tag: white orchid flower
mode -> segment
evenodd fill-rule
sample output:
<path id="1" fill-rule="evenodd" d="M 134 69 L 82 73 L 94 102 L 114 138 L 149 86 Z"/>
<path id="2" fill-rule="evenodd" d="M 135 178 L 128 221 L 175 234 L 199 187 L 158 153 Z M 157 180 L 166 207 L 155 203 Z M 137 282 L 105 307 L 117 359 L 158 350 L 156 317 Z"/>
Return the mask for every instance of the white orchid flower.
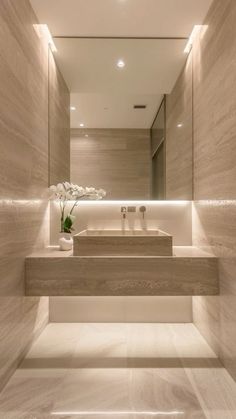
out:
<path id="1" fill-rule="evenodd" d="M 87 194 L 87 199 L 90 200 L 97 200 L 98 198 L 97 199 L 97 194 L 89 194 L 88 196 Z"/>
<path id="2" fill-rule="evenodd" d="M 53 185 L 51 185 L 49 189 L 51 191 L 55 193 L 57 190 L 57 186 Z"/>
<path id="3" fill-rule="evenodd" d="M 71 184 L 68 182 L 63 182 L 64 186 L 67 191 L 71 189 Z"/>
<path id="4" fill-rule="evenodd" d="M 65 198 L 68 200 L 69 200 L 73 199 L 71 193 L 70 192 L 66 192 L 65 194 Z"/>
<path id="5" fill-rule="evenodd" d="M 60 201 L 61 217 L 61 232 L 65 231 L 68 232 L 68 227 L 64 224 L 67 217 L 69 217 L 73 225 L 75 217 L 72 213 L 74 209 L 78 204 L 80 199 L 84 198 L 91 200 L 100 200 L 107 195 L 105 189 L 98 189 L 98 190 L 93 187 L 86 187 L 84 188 L 75 184 L 66 181 L 55 185 L 51 185 L 48 190 L 51 199 L 52 196 Z M 66 214 L 65 210 L 68 201 L 75 201 L 72 206 L 69 213 Z M 73 230 L 71 226 L 69 230 Z"/>
<path id="6" fill-rule="evenodd" d="M 93 187 L 86 187 L 85 190 L 86 194 L 90 194 L 96 192 L 96 189 Z"/>
<path id="7" fill-rule="evenodd" d="M 85 189 L 83 187 L 79 186 L 77 186 L 76 191 L 80 193 L 84 193 L 85 191 Z"/>
<path id="8" fill-rule="evenodd" d="M 49 199 L 50 199 L 57 196 L 57 187 L 55 185 L 51 185 L 49 189 L 48 190 L 48 195 Z"/>
<path id="9" fill-rule="evenodd" d="M 99 189 L 98 191 L 97 189 L 97 194 L 102 197 L 105 197 L 106 195 L 106 191 L 103 189 Z"/>
<path id="10" fill-rule="evenodd" d="M 64 192 L 65 191 L 64 187 L 62 183 L 58 183 L 57 186 L 57 191 L 60 192 Z"/>

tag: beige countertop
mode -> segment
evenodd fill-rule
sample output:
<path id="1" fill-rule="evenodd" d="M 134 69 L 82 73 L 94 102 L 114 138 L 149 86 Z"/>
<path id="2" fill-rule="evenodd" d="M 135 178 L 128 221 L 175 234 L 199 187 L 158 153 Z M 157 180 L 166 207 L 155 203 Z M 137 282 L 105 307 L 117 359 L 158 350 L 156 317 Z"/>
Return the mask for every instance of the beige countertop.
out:
<path id="1" fill-rule="evenodd" d="M 158 258 L 189 258 L 216 258 L 212 253 L 208 252 L 204 249 L 198 247 L 192 246 L 173 246 L 173 256 L 105 256 L 107 255 L 101 256 L 73 256 L 73 250 L 65 251 L 60 251 L 59 246 L 48 246 L 47 248 L 36 250 L 26 258 L 63 258 L 67 257 L 84 258 L 125 258 L 123 259 L 132 258 L 149 258 L 153 259 Z"/>

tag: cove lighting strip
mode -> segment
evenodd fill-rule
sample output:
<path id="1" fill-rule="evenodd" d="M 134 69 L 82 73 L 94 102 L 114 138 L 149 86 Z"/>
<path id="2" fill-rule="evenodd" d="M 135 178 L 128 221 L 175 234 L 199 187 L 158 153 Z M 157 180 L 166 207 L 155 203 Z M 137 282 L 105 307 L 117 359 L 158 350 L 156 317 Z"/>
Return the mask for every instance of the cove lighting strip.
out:
<path id="1" fill-rule="evenodd" d="M 50 47 L 53 53 L 57 51 L 53 38 L 49 29 L 47 25 L 45 24 L 34 24 L 33 26 L 39 38 L 44 38 Z"/>
<path id="2" fill-rule="evenodd" d="M 11 205 L 15 205 L 19 204 L 19 205 L 36 204 L 41 204 L 45 202 L 45 200 L 39 199 L 6 199 L 2 199 L 1 201 L 0 199 L 0 204 Z"/>
<path id="3" fill-rule="evenodd" d="M 178 411 L 76 411 L 70 412 L 72 411 L 55 412 L 51 412 L 52 417 L 53 416 L 63 416 L 67 415 L 72 416 L 72 415 L 91 416 L 103 416 L 103 417 L 108 415 L 111 416 L 125 416 L 129 415 L 144 416 L 167 416 L 180 415 L 184 415 L 185 413 L 186 412 Z"/>
<path id="4" fill-rule="evenodd" d="M 194 40 L 199 32 L 200 32 L 201 28 L 205 26 L 203 25 L 195 25 L 191 33 L 186 46 L 184 50 L 184 53 L 189 54 L 192 48 Z"/>
<path id="5" fill-rule="evenodd" d="M 125 200 L 93 200 L 81 200 L 78 202 L 78 206 L 85 205 L 105 205 L 103 206 L 110 205 L 132 205 L 163 206 L 185 206 L 191 203 L 193 201 L 187 201 L 183 200 L 179 201 L 141 201 L 143 200 L 137 201 L 133 200 L 135 201 L 129 200 L 131 201 Z M 73 203 L 77 201 L 75 201 L 71 200 L 67 202 L 69 203 Z M 56 203 L 60 203 L 56 200 L 52 201 Z"/>
<path id="6" fill-rule="evenodd" d="M 236 200 L 221 200 L 223 199 L 215 200 L 209 200 L 205 199 L 207 200 L 196 200 L 193 202 L 195 205 L 210 206 L 236 206 Z"/>

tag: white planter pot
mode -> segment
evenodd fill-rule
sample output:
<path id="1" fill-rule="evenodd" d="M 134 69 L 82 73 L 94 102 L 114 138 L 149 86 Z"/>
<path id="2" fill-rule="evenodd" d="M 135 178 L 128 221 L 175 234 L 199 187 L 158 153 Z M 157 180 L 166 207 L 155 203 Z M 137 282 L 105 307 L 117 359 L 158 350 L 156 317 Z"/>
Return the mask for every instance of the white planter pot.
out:
<path id="1" fill-rule="evenodd" d="M 59 242 L 60 250 L 65 251 L 71 250 L 73 246 L 73 239 L 71 234 L 69 233 L 60 233 L 60 234 Z"/>

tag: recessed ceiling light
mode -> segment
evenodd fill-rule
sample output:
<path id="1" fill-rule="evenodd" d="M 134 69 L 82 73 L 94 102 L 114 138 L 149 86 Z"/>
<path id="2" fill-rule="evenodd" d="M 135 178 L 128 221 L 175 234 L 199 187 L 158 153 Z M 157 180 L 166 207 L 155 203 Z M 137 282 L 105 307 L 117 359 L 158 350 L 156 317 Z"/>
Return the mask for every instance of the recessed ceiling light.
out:
<path id="1" fill-rule="evenodd" d="M 84 123 L 80 123 L 80 127 L 84 127 Z"/>
<path id="2" fill-rule="evenodd" d="M 76 109 L 76 107 L 74 106 L 70 106 L 70 110 L 73 111 L 77 110 Z"/>
<path id="3" fill-rule="evenodd" d="M 124 68 L 125 67 L 125 63 L 121 58 L 119 61 L 118 59 L 117 66 L 119 68 Z"/>

